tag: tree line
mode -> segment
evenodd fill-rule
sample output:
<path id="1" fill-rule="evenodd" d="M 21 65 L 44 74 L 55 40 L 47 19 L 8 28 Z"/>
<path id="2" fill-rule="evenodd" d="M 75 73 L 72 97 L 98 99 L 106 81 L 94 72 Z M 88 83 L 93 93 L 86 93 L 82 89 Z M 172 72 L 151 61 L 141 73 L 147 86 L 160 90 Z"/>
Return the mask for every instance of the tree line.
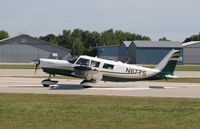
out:
<path id="1" fill-rule="evenodd" d="M 115 31 L 112 29 L 107 30 L 100 33 L 95 31 L 91 32 L 87 30 L 76 29 L 72 31 L 70 30 L 63 30 L 62 34 L 57 35 L 51 34 L 49 34 L 45 36 L 40 36 L 39 38 L 46 41 L 71 49 L 73 54 L 76 55 L 85 54 L 90 55 L 94 55 L 96 46 L 115 45 L 119 45 L 122 41 L 129 40 L 150 40 L 150 38 L 146 36 L 141 36 L 143 35 L 128 32 L 124 32 L 120 30 L 117 30 Z"/>
<path id="2" fill-rule="evenodd" d="M 7 31 L 1 30 L 0 31 L 0 40 L 4 39 L 9 37 L 9 35 Z"/>
<path id="3" fill-rule="evenodd" d="M 200 32 L 199 34 L 193 35 L 185 39 L 184 42 L 195 41 L 200 41 Z"/>
<path id="4" fill-rule="evenodd" d="M 152 40 L 147 36 L 145 36 L 138 34 L 127 32 L 126 32 L 119 30 L 108 29 L 108 30 L 101 32 L 93 31 L 91 32 L 87 30 L 77 29 L 73 29 L 75 30 L 64 30 L 63 29 L 62 34 L 54 35 L 56 34 L 48 34 L 44 36 L 39 36 L 39 39 L 41 39 L 60 46 L 67 48 L 71 50 L 73 55 L 79 55 L 83 54 L 90 55 L 95 55 L 96 52 L 95 51 L 97 46 L 114 45 L 118 45 L 123 41 L 145 40 Z M 185 39 L 184 42 L 195 41 L 200 41 L 200 33 L 196 35 L 193 35 Z M 0 40 L 9 37 L 9 33 L 7 31 L 1 30 L 0 31 Z M 170 41 L 165 37 L 163 37 L 158 40 L 160 41 Z"/>

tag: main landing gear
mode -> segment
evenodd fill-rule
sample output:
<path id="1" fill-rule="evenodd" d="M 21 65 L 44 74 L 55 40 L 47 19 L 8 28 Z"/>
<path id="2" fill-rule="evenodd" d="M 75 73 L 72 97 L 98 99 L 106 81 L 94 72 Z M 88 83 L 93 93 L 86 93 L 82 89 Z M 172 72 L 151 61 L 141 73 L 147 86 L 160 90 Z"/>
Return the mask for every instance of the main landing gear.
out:
<path id="1" fill-rule="evenodd" d="M 58 83 L 58 81 L 51 80 L 52 76 L 51 75 L 53 74 L 49 74 L 49 78 L 42 81 L 41 84 L 45 87 L 49 87 L 49 85 L 54 85 Z M 55 76 L 54 74 L 53 76 Z"/>
<path id="2" fill-rule="evenodd" d="M 93 79 L 89 80 L 84 80 L 79 84 L 85 88 L 89 88 L 93 86 L 94 86 L 94 85 L 97 81 Z"/>
<path id="3" fill-rule="evenodd" d="M 89 88 L 94 86 L 97 82 L 95 79 L 91 79 L 89 80 L 86 79 L 84 80 L 79 84 L 85 88 Z M 58 83 L 58 81 L 52 80 L 51 81 L 52 75 L 53 74 L 49 74 L 49 78 L 42 81 L 41 80 L 41 84 L 45 87 L 49 87 L 50 85 L 54 85 Z M 55 76 L 54 74 L 53 76 Z"/>

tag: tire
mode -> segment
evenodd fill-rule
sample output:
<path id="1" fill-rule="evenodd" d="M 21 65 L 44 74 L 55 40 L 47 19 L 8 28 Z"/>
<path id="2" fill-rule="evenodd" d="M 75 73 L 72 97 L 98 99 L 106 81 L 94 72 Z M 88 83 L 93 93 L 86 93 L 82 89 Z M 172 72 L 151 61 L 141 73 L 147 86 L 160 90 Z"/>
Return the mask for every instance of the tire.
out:
<path id="1" fill-rule="evenodd" d="M 49 87 L 49 85 L 43 85 L 43 87 Z"/>
<path id="2" fill-rule="evenodd" d="M 83 88 L 91 88 L 91 86 L 83 86 Z"/>

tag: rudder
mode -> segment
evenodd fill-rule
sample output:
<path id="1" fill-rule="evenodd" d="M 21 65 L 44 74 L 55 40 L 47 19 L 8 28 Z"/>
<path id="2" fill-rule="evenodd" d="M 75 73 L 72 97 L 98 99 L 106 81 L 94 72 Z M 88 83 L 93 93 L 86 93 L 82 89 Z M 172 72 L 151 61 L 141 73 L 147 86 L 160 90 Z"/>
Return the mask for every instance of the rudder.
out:
<path id="1" fill-rule="evenodd" d="M 160 77 L 172 76 L 175 74 L 173 74 L 178 61 L 180 56 L 180 50 L 174 50 L 174 49 L 170 51 L 165 57 L 155 68 L 156 69 L 160 71 L 159 76 L 160 74 Z"/>

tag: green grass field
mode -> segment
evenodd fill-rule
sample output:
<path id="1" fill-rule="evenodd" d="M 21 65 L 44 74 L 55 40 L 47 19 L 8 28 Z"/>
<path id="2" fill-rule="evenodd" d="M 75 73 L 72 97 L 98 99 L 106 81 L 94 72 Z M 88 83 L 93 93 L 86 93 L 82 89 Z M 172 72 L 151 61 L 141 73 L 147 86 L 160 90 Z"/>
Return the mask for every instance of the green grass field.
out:
<path id="1" fill-rule="evenodd" d="M 0 69 L 35 69 L 35 65 L 33 64 L 28 64 L 30 63 L 25 64 L 21 63 L 23 64 L 18 63 L 20 64 L 14 64 L 10 63 L 12 64 L 0 64 Z"/>
<path id="2" fill-rule="evenodd" d="M 157 98 L 125 97 L 97 96 L 89 96 L 67 95 L 50 95 L 16 94 L 0 94 L 0 129 L 196 129 L 200 127 L 200 99 L 186 99 L 164 98 Z"/>
<path id="3" fill-rule="evenodd" d="M 177 65 L 176 70 L 177 71 L 200 71 L 200 65 Z"/>

